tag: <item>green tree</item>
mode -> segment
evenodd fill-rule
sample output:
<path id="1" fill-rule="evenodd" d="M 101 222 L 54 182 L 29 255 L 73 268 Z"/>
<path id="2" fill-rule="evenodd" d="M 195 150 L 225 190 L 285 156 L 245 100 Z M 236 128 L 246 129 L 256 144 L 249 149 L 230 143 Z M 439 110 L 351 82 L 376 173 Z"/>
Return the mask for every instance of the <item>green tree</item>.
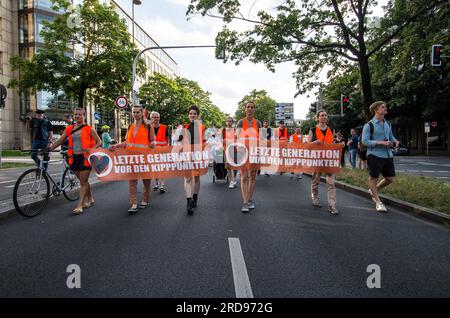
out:
<path id="1" fill-rule="evenodd" d="M 420 7 L 416 6 L 413 1 L 408 1 L 404 8 L 406 13 L 402 15 L 399 23 L 388 28 L 381 24 L 382 34 L 375 32 L 376 28 L 370 28 L 368 23 L 371 11 L 376 4 L 376 0 L 304 0 L 300 1 L 288 0 L 281 1 L 272 14 L 266 11 L 259 11 L 256 19 L 245 17 L 241 10 L 241 2 L 236 0 L 192 0 L 187 12 L 188 15 L 198 13 L 223 20 L 227 25 L 234 20 L 242 20 L 254 26 L 243 33 L 226 27 L 216 36 L 216 42 L 230 54 L 224 60 L 236 60 L 236 64 L 247 58 L 254 63 L 262 62 L 273 72 L 275 64 L 293 60 L 298 67 L 294 76 L 297 82 L 298 95 L 310 90 L 317 84 L 319 71 L 326 65 L 342 66 L 348 64 L 354 64 L 358 66 L 361 83 L 363 102 L 366 117 L 370 116 L 367 110 L 373 99 L 369 59 L 383 48 L 406 27 L 423 15 L 439 6 L 448 5 L 448 0 L 429 0 Z"/>
<path id="2" fill-rule="evenodd" d="M 139 91 L 139 98 L 145 100 L 148 108 L 152 111 L 156 111 L 160 113 L 162 122 L 169 125 L 184 123 L 188 121 L 188 108 L 192 105 L 196 105 L 200 108 L 201 116 L 204 125 L 208 127 L 214 126 L 219 127 L 223 126 L 226 116 L 221 110 L 210 101 L 210 93 L 202 90 L 198 83 L 187 79 L 179 77 L 175 79 L 171 79 L 156 72 L 148 82 L 143 85 Z"/>
<path id="3" fill-rule="evenodd" d="M 235 113 L 235 119 L 239 120 L 245 117 L 245 102 L 249 100 L 254 101 L 256 105 L 255 114 L 255 118 L 261 121 L 267 120 L 270 126 L 275 126 L 275 111 L 276 101 L 268 95 L 267 91 L 263 90 L 259 90 L 253 89 L 248 95 L 244 96 L 242 100 L 238 104 L 238 108 Z"/>
<path id="4" fill-rule="evenodd" d="M 112 110 L 114 98 L 131 90 L 132 65 L 133 59 L 137 52 L 132 43 L 125 24 L 111 6 L 102 4 L 97 0 L 85 0 L 79 8 L 78 15 L 74 20 L 74 12 L 69 10 L 71 5 L 69 0 L 53 0 L 53 8 L 57 10 L 64 9 L 65 13 L 55 18 L 53 22 L 46 22 L 41 34 L 45 44 L 29 61 L 16 56 L 11 59 L 13 70 L 19 70 L 20 77 L 11 81 L 9 85 L 23 90 L 29 88 L 33 92 L 40 90 L 46 90 L 55 93 L 61 90 L 78 101 L 78 106 L 82 107 L 85 103 L 87 92 L 91 92 L 90 97 L 94 102 L 107 104 Z M 73 51 L 81 48 L 83 51 L 74 56 L 70 56 Z M 142 61 L 139 67 L 140 75 L 143 71 Z"/>

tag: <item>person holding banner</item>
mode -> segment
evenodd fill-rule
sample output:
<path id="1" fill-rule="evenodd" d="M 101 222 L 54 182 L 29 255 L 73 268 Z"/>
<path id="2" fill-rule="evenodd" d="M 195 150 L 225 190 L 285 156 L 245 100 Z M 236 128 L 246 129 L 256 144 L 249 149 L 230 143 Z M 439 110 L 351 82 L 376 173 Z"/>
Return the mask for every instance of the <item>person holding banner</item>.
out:
<path id="1" fill-rule="evenodd" d="M 291 143 L 298 144 L 302 144 L 303 142 L 303 136 L 301 132 L 301 129 L 297 127 L 295 130 L 294 134 L 291 135 L 289 141 Z M 301 172 L 297 174 L 297 179 L 302 179 L 303 173 Z M 296 173 L 291 173 L 291 177 L 292 179 L 295 174 Z"/>
<path id="2" fill-rule="evenodd" d="M 199 108 L 195 105 L 193 105 L 188 108 L 189 123 L 184 125 L 184 128 L 182 133 L 179 137 L 178 141 L 183 143 L 185 145 L 190 145 L 191 151 L 198 146 L 201 150 L 205 141 L 205 127 L 198 119 L 200 112 Z M 187 202 L 187 214 L 192 215 L 196 206 L 197 208 L 198 195 L 200 188 L 200 175 L 192 175 L 184 178 L 184 186 L 185 194 Z"/>
<path id="3" fill-rule="evenodd" d="M 251 101 L 247 101 L 245 104 L 245 109 L 246 117 L 240 120 L 237 125 L 237 135 L 245 144 L 249 144 L 256 145 L 259 141 L 259 130 L 262 126 L 259 120 L 257 120 L 254 116 L 256 106 L 255 102 Z M 243 199 L 243 204 L 241 212 L 248 213 L 250 209 L 255 209 L 255 203 L 253 200 L 253 195 L 257 170 L 245 169 L 245 168 L 241 170 L 241 191 Z"/>
<path id="4" fill-rule="evenodd" d="M 168 127 L 166 125 L 160 124 L 160 115 L 157 111 L 152 111 L 150 115 L 151 120 L 151 124 L 154 130 L 155 136 L 155 145 L 159 147 L 170 146 L 170 136 Z M 153 190 L 155 191 L 159 190 L 161 194 L 165 192 L 165 179 L 156 179 L 156 184 Z"/>
<path id="5" fill-rule="evenodd" d="M 155 147 L 155 133 L 153 127 L 145 123 L 143 117 L 143 110 L 141 106 L 136 105 L 132 107 L 132 113 L 134 121 L 128 128 L 126 133 L 125 142 L 111 146 L 109 149 L 113 151 L 117 148 L 125 148 L 128 150 L 142 150 Z M 142 180 L 144 187 L 144 192 L 142 200 L 139 206 L 137 204 L 137 187 L 138 179 L 133 180 L 129 180 L 129 188 L 130 202 L 131 206 L 128 212 L 130 215 L 134 215 L 138 209 L 144 209 L 149 205 L 150 195 L 151 179 L 144 179 Z"/>
<path id="6" fill-rule="evenodd" d="M 84 208 L 88 208 L 94 205 L 94 200 L 88 179 L 91 171 L 91 166 L 88 160 L 88 156 L 87 149 L 96 148 L 100 147 L 102 143 L 101 139 L 93 128 L 85 123 L 86 113 L 84 109 L 79 107 L 75 108 L 73 117 L 75 124 L 66 127 L 63 134 L 56 142 L 51 145 L 50 150 L 54 150 L 59 146 L 68 138 L 68 161 L 71 169 L 80 181 L 80 191 L 78 206 L 73 210 L 73 214 L 78 215 L 82 213 Z"/>
<path id="7" fill-rule="evenodd" d="M 328 126 L 328 118 L 327 114 L 324 110 L 320 110 L 316 115 L 316 119 L 318 123 L 315 128 L 312 128 L 309 132 L 308 142 L 315 144 L 333 144 L 334 142 L 333 134 L 331 130 Z M 339 213 L 336 207 L 336 198 L 335 175 L 328 173 L 326 175 L 327 190 L 328 202 L 328 210 L 331 214 L 335 215 L 339 214 Z M 321 207 L 318 195 L 318 191 L 320 179 L 320 173 L 316 172 L 317 173 L 312 173 L 311 191 L 312 201 L 312 205 L 315 207 Z"/>
<path id="8" fill-rule="evenodd" d="M 234 122 L 233 118 L 229 116 L 229 117 L 226 118 L 226 126 L 227 127 L 223 128 L 222 134 L 224 146 L 224 151 L 226 150 L 227 145 L 232 144 L 235 140 L 235 130 L 233 127 L 233 122 Z M 236 175 L 237 171 L 229 168 L 227 170 L 227 175 L 229 179 L 229 189 L 234 189 L 237 183 L 236 179 Z M 226 156 L 223 157 L 226 158 Z"/>

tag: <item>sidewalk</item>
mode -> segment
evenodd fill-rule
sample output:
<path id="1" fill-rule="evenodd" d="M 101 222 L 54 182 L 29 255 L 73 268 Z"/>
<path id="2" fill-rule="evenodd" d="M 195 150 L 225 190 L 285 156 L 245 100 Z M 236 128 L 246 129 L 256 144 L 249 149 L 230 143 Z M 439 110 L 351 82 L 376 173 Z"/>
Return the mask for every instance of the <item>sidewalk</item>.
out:
<path id="1" fill-rule="evenodd" d="M 16 157 L 2 157 L 1 159 L 3 163 L 9 162 L 16 163 L 32 163 L 34 162 L 32 158 L 31 160 L 31 157 L 22 156 L 18 157 L 20 156 Z M 50 162 L 58 161 L 62 159 L 62 155 L 59 153 L 52 153 L 50 156 Z"/>

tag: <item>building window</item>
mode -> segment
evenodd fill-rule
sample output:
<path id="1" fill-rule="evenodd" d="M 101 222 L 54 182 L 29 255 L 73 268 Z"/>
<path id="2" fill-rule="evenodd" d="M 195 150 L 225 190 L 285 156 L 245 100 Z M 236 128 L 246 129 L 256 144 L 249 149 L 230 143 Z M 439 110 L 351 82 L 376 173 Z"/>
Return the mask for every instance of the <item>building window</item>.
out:
<path id="1" fill-rule="evenodd" d="M 47 16 L 38 14 L 36 16 L 36 32 L 35 36 L 37 40 L 35 41 L 42 43 L 44 43 L 44 39 L 42 38 L 40 34 L 44 26 L 43 21 L 47 21 L 52 22 L 54 19 L 54 17 Z"/>

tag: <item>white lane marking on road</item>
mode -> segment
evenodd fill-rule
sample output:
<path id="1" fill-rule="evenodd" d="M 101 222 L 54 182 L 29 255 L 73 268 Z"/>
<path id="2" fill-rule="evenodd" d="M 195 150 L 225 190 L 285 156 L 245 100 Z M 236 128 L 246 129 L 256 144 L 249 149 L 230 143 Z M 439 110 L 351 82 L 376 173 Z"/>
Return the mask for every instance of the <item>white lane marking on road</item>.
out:
<path id="1" fill-rule="evenodd" d="M 228 238 L 231 259 L 236 298 L 254 298 L 252 291 L 242 251 L 239 239 L 237 238 Z"/>
<path id="2" fill-rule="evenodd" d="M 8 183 L 18 181 L 16 180 L 7 180 L 5 181 L 1 181 L 0 184 Z"/>

